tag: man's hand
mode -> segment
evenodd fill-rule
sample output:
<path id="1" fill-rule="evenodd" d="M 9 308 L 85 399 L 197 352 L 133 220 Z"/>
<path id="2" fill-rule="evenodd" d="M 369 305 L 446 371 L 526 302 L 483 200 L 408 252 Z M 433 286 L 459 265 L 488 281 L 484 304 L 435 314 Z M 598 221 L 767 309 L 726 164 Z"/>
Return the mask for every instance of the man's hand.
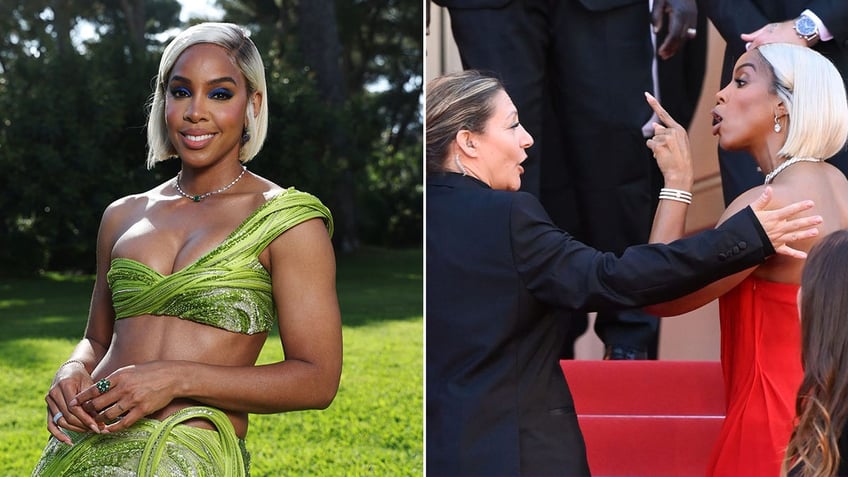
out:
<path id="1" fill-rule="evenodd" d="M 667 59 L 673 56 L 685 42 L 697 35 L 697 6 L 695 0 L 654 0 L 652 14 L 652 24 L 655 32 L 659 32 L 663 27 L 666 14 L 668 18 L 668 33 L 663 42 L 658 49 L 659 58 Z"/>
<path id="2" fill-rule="evenodd" d="M 809 42 L 798 35 L 794 28 L 795 20 L 788 20 L 780 23 L 770 23 L 751 33 L 745 33 L 741 35 L 741 39 L 747 42 L 746 47 L 748 49 L 754 48 L 763 44 L 772 43 L 791 43 L 803 46 L 811 46 L 818 41 L 818 36 Z"/>

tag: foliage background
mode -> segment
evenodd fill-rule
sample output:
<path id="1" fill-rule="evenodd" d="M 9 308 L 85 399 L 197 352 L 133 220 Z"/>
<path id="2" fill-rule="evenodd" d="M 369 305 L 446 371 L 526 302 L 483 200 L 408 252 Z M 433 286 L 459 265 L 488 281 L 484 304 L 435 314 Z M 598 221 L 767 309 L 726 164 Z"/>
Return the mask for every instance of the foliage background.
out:
<path id="1" fill-rule="evenodd" d="M 215 0 L 227 20 L 247 27 L 265 59 L 270 105 L 269 138 L 250 169 L 284 186 L 292 185 L 319 196 L 335 214 L 339 296 L 344 325 L 345 366 L 338 396 L 327 411 L 252 416 L 249 446 L 254 458 L 254 475 L 420 475 L 423 467 L 422 190 L 422 127 L 423 3 L 394 0 Z M 201 19 L 180 20 L 178 0 L 0 0 L 0 171 L 0 321 L 5 329 L 0 341 L 0 476 L 28 474 L 45 442 L 43 397 L 58 363 L 65 360 L 83 331 L 91 291 L 95 240 L 102 210 L 114 199 L 148 189 L 174 176 L 179 166 L 174 160 L 144 169 L 146 106 L 162 49 L 178 30 Z M 272 335 L 259 361 L 280 360 L 279 341 Z"/>
<path id="2" fill-rule="evenodd" d="M 174 176 L 179 164 L 170 160 L 149 171 L 144 168 L 146 105 L 162 48 L 185 24 L 179 20 L 180 4 L 175 0 L 36 0 L 24 2 L 0 0 L 0 170 L 5 171 L 0 181 L 0 274 L 34 273 L 43 270 L 93 271 L 95 238 L 102 210 L 114 199 L 148 189 Z M 216 0 L 226 20 L 248 27 L 265 61 L 269 87 L 270 135 L 258 157 L 248 165 L 252 170 L 284 186 L 292 185 L 319 196 L 334 213 L 338 230 L 334 239 L 338 252 L 355 251 L 362 243 L 385 246 L 419 246 L 422 241 L 422 123 L 421 110 L 423 42 L 422 3 L 397 0 Z"/>

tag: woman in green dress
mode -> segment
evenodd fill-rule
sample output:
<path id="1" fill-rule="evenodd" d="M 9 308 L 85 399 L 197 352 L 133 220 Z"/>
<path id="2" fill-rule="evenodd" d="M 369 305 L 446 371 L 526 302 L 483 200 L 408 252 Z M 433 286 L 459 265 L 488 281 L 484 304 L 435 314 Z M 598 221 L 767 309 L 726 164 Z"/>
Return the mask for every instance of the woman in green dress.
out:
<path id="1" fill-rule="evenodd" d="M 248 427 L 248 414 L 326 408 L 334 398 L 339 383 L 342 361 L 341 322 L 335 286 L 335 261 L 331 243 L 332 221 L 330 213 L 315 197 L 290 187 L 284 188 L 247 170 L 245 166 L 259 151 L 267 133 L 268 99 L 262 59 L 246 32 L 235 24 L 205 23 L 186 29 L 167 46 L 161 59 L 148 121 L 148 166 L 176 156 L 182 165 L 177 176 L 146 192 L 121 198 L 105 209 L 97 241 L 97 273 L 85 335 L 66 362 L 60 366 L 47 396 L 46 425 L 52 437 L 32 475 L 247 475 L 250 463 L 244 442 Z M 283 361 L 256 367 L 255 361 L 275 321 L 286 353 Z"/>

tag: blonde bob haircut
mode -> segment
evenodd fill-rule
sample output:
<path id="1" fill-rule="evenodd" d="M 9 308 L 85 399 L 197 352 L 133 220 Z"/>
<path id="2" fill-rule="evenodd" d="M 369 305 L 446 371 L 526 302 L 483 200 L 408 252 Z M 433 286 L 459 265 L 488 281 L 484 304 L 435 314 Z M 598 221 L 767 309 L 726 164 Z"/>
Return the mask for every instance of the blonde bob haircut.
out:
<path id="1" fill-rule="evenodd" d="M 759 46 L 757 50 L 773 74 L 772 92 L 778 95 L 785 105 L 789 116 L 789 123 L 786 142 L 777 155 L 785 157 L 807 157 L 821 159 L 828 159 L 844 148 L 848 139 L 848 101 L 842 77 L 831 61 L 812 49 L 787 43 L 774 43 Z"/>
<path id="2" fill-rule="evenodd" d="M 176 151 L 169 140 L 165 116 L 165 105 L 167 82 L 172 69 L 179 57 L 187 48 L 201 43 L 218 45 L 229 51 L 234 63 L 246 78 L 248 95 L 259 92 L 261 97 L 259 114 L 254 117 L 253 102 L 248 100 L 245 115 L 246 132 L 250 135 L 250 139 L 239 149 L 239 161 L 245 163 L 253 159 L 260 150 L 267 135 L 268 113 L 268 95 L 263 62 L 256 46 L 249 37 L 249 33 L 237 25 L 229 23 L 206 22 L 188 28 L 175 37 L 163 52 L 155 82 L 155 89 L 150 99 L 147 129 L 148 143 L 147 166 L 150 170 L 156 163 L 176 156 Z"/>

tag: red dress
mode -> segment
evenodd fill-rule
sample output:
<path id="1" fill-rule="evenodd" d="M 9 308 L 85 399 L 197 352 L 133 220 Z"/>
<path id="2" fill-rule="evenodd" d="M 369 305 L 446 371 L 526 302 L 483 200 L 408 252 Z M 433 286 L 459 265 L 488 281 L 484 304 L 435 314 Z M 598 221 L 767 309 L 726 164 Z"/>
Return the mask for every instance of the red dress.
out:
<path id="1" fill-rule="evenodd" d="M 803 376 L 800 354 L 800 326 L 797 307 L 798 285 L 772 282 L 750 276 L 720 299 L 721 357 L 727 405 L 726 417 L 713 451 L 707 471 L 707 476 L 758 477 L 776 477 L 792 430 L 796 395 Z"/>

